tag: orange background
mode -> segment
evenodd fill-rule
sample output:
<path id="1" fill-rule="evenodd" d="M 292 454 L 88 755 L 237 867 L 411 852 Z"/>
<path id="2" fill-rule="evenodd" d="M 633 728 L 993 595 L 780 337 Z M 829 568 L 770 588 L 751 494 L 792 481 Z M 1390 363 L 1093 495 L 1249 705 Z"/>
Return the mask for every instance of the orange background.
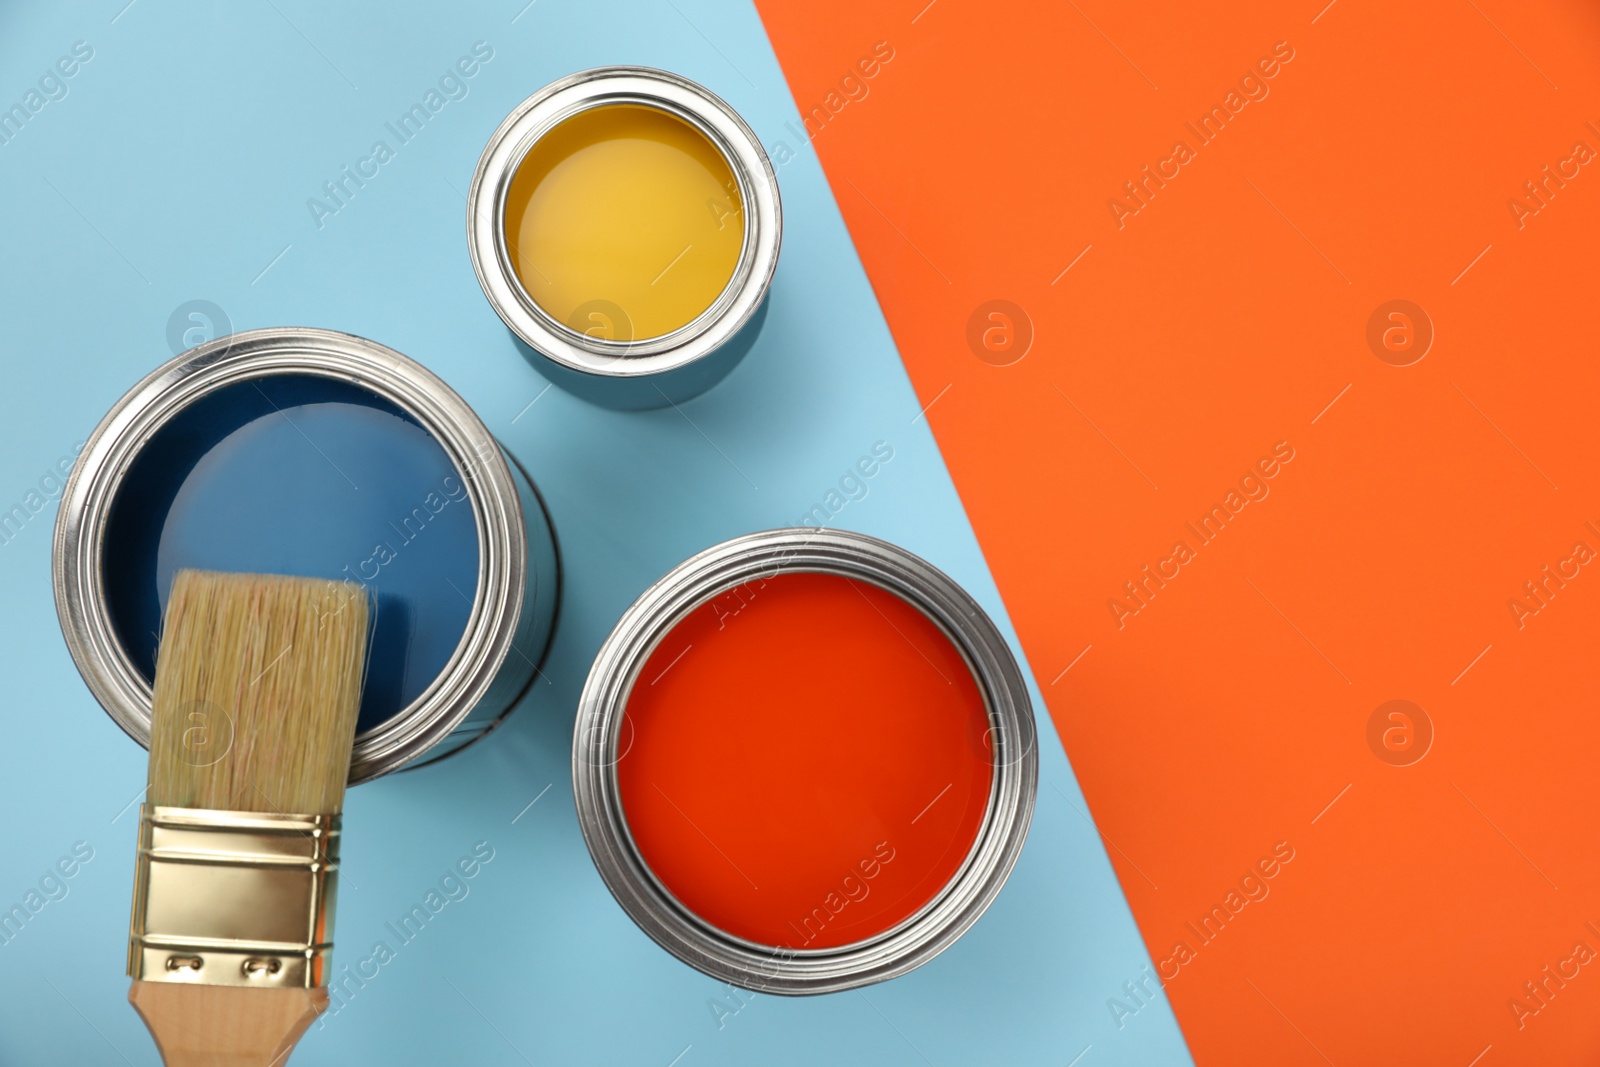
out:
<path id="1" fill-rule="evenodd" d="M 802 114 L 835 104 L 813 140 L 999 585 L 1157 966 L 1181 939 L 1196 950 L 1166 989 L 1200 1064 L 1578 1064 L 1600 1057 L 1600 958 L 1538 1002 L 1523 987 L 1572 956 L 1576 941 L 1600 950 L 1599 865 L 1594 640 L 1600 632 L 1600 565 L 1589 563 L 1521 627 L 1507 602 L 1582 542 L 1600 550 L 1598 386 L 1593 320 L 1600 158 L 1586 165 L 1520 227 L 1507 202 L 1583 142 L 1600 151 L 1600 9 L 1576 0 L 1520 5 L 1501 0 L 1154 8 L 1092 0 L 1020 8 L 963 1 L 758 3 Z M 1421 305 L 1436 334 L 1424 359 L 1403 368 L 1380 360 L 1366 342 L 1368 316 L 1393 298 Z M 1019 304 L 1033 325 L 1031 350 L 1008 367 L 981 360 L 967 341 L 969 315 L 994 298 Z M 1420 705 L 1435 735 L 1419 762 L 1391 766 L 1368 741 L 1368 717 L 1395 698 Z M 1206 547 L 1187 530 L 1283 440 L 1295 455 Z M 1208 945 L 1188 930 L 1281 841 L 1295 854 Z M 1206 146 L 1188 129 L 1283 40 L 1294 55 Z M 1182 538 L 1197 554 L 1122 627 L 1106 603 Z M 1107 203 L 1183 139 L 1196 155 L 1121 228 Z M 882 40 L 895 52 L 843 106 L 827 95 Z"/>

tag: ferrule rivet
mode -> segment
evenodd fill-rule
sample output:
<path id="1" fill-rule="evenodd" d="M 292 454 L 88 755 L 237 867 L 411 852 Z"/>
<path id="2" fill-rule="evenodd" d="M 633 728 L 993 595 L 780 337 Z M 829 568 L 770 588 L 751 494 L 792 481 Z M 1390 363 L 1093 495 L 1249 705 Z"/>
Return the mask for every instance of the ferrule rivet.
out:
<path id="1" fill-rule="evenodd" d="M 281 969 L 281 962 L 276 958 L 251 957 L 243 962 L 241 966 L 242 973 L 248 978 L 255 979 L 260 979 L 276 975 Z"/>
<path id="2" fill-rule="evenodd" d="M 203 967 L 203 958 L 196 956 L 188 956 L 172 955 L 167 958 L 165 966 L 168 971 L 176 971 L 186 969 L 198 971 Z"/>

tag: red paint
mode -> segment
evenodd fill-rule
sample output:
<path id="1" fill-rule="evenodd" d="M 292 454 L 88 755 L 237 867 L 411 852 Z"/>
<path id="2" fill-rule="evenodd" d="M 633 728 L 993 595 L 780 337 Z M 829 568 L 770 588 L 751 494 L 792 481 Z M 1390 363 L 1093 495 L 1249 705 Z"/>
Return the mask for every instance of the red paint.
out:
<path id="1" fill-rule="evenodd" d="M 625 817 L 645 860 L 671 893 L 695 914 L 729 933 L 763 944 L 793 948 L 836 948 L 889 930 L 934 898 L 963 865 L 986 814 L 992 776 L 984 701 L 962 655 L 938 627 L 909 603 L 873 585 L 832 575 L 791 573 L 741 586 L 702 605 L 671 630 L 646 663 L 629 699 L 618 772 Z"/>

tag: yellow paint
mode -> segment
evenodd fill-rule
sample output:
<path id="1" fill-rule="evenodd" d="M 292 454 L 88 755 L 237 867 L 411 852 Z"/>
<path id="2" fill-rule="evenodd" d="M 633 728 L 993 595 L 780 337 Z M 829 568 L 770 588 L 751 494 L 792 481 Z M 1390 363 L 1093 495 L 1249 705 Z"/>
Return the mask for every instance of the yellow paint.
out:
<path id="1" fill-rule="evenodd" d="M 742 198 L 732 170 L 721 152 L 698 129 L 665 111 L 639 105 L 608 105 L 583 111 L 563 121 L 534 144 L 511 179 L 505 207 L 505 228 L 513 266 L 528 295 L 553 318 L 583 333 L 614 340 L 643 340 L 667 334 L 693 321 L 717 299 L 733 276 L 743 244 Z"/>

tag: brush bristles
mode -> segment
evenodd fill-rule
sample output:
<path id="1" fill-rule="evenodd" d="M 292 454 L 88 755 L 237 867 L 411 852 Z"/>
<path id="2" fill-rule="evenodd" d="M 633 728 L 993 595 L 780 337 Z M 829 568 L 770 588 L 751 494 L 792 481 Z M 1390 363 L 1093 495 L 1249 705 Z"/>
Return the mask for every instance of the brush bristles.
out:
<path id="1" fill-rule="evenodd" d="M 183 570 L 175 577 L 166 612 L 154 684 L 148 804 L 241 811 L 320 814 L 340 812 L 350 766 L 367 640 L 368 606 L 364 591 L 353 583 L 317 579 Z"/>

